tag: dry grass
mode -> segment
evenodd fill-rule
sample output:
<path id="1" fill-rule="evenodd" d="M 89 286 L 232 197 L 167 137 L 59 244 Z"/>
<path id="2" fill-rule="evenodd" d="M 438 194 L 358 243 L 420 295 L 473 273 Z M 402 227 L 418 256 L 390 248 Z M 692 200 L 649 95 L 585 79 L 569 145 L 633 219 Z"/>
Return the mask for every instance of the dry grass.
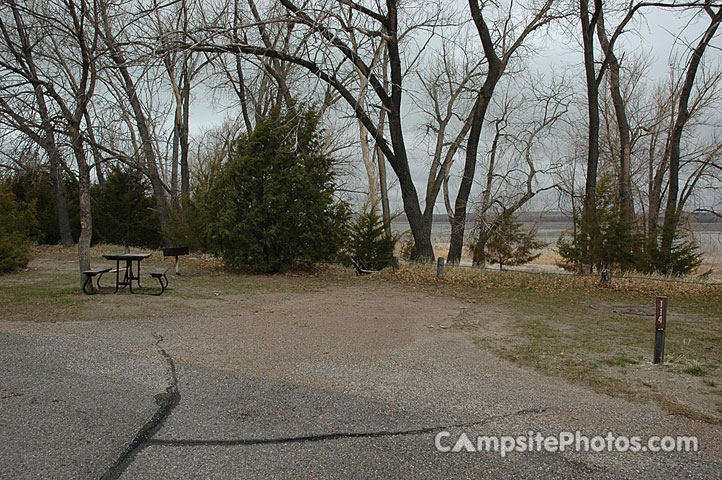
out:
<path id="1" fill-rule="evenodd" d="M 562 261 L 562 257 L 557 253 L 549 249 L 545 249 L 540 256 L 535 259 L 529 263 L 536 265 L 558 265 Z"/>
<path id="2" fill-rule="evenodd" d="M 411 285 L 434 294 L 454 295 L 477 304 L 476 313 L 459 321 L 455 326 L 467 332 L 474 341 L 504 358 L 590 387 L 597 391 L 638 401 L 655 401 L 672 413 L 679 413 L 713 423 L 722 423 L 722 390 L 716 387 L 722 379 L 722 287 L 687 283 L 675 283 L 649 279 L 614 279 L 611 286 L 602 286 L 596 277 L 588 277 L 516 272 L 503 272 L 463 268 L 449 268 L 443 280 L 435 279 L 436 268 L 429 266 L 414 266 L 397 272 L 385 271 L 373 276 L 375 280 L 398 282 Z M 669 297 L 669 310 L 665 366 L 651 366 L 655 312 L 654 301 L 657 294 Z"/>
<path id="3" fill-rule="evenodd" d="M 662 277 L 614 278 L 611 284 L 601 284 L 597 276 L 584 276 L 514 271 L 503 271 L 458 267 L 447 267 L 443 284 L 447 286 L 458 286 L 474 290 L 507 289 L 529 290 L 543 294 L 567 294 L 572 293 L 576 295 L 588 293 L 607 296 L 613 298 L 617 295 L 630 295 L 640 297 L 652 297 L 660 295 L 692 300 L 696 302 L 709 303 L 717 308 L 718 313 L 722 313 L 722 286 L 697 282 L 671 281 Z M 398 272 L 381 271 L 379 277 L 410 284 L 438 284 L 435 267 L 427 265 L 410 265 Z"/>

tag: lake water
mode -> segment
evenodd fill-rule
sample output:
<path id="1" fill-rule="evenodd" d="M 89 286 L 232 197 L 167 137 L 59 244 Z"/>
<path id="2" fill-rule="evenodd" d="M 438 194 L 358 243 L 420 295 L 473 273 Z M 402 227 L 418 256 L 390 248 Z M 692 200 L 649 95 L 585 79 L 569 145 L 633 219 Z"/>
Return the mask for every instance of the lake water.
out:
<path id="1" fill-rule="evenodd" d="M 692 229 L 695 240 L 703 253 L 710 257 L 717 258 L 722 262 L 722 224 L 693 224 Z M 571 231 L 571 224 L 563 222 L 546 222 L 538 226 L 536 238 L 548 244 L 550 248 L 554 248 L 558 239 L 563 233 Z M 432 227 L 432 244 L 437 245 L 448 245 L 451 231 L 449 222 L 433 222 Z M 404 221 L 393 221 L 392 226 L 392 231 L 399 235 L 405 232 L 410 232 L 408 223 Z M 522 224 L 522 228 L 530 228 L 534 224 Z M 469 234 L 467 230 L 467 239 Z"/>

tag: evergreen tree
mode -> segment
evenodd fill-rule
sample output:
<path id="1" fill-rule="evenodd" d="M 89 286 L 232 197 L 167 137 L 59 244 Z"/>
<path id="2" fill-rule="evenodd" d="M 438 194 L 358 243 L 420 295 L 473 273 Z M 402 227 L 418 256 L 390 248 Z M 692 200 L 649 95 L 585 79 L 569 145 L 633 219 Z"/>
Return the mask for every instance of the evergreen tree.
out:
<path id="1" fill-rule="evenodd" d="M 701 265 L 703 256 L 690 234 L 686 239 L 679 228 L 675 232 L 670 253 L 667 257 L 660 250 L 661 237 L 658 242 L 650 242 L 646 244 L 645 262 L 639 265 L 639 270 L 645 273 L 660 273 L 665 275 L 678 276 L 684 275 L 691 272 Z"/>
<path id="2" fill-rule="evenodd" d="M 30 243 L 38 238 L 39 232 L 34 203 L 24 203 L 18 202 L 9 186 L 5 183 L 0 183 L 0 273 L 7 273 L 26 266 L 30 259 Z"/>
<path id="3" fill-rule="evenodd" d="M 129 246 L 157 248 L 162 244 L 161 232 L 155 207 L 155 201 L 149 193 L 149 186 L 147 181 L 139 171 L 127 168 L 113 167 L 107 171 L 105 187 L 102 191 L 98 185 L 94 185 L 91 190 L 92 199 L 93 237 L 94 243 L 109 243 Z"/>
<path id="4" fill-rule="evenodd" d="M 604 268 L 625 271 L 638 268 L 640 263 L 644 263 L 643 237 L 636 232 L 635 224 L 626 219 L 618 203 L 617 190 L 610 175 L 601 177 L 597 187 L 596 202 L 596 220 L 594 241 L 589 243 L 586 236 L 579 232 L 568 241 L 561 237 L 557 243 L 558 251 L 565 261 L 561 264 L 566 270 L 578 270 L 581 264 L 593 266 L 599 271 Z M 580 217 L 579 212 L 575 213 L 578 222 Z"/>
<path id="5" fill-rule="evenodd" d="M 38 242 L 44 244 L 57 244 L 61 241 L 59 229 L 55 197 L 52 186 L 50 172 L 45 168 L 40 167 L 25 171 L 14 176 L 10 180 L 10 186 L 18 203 L 34 203 L 37 215 L 38 227 L 40 231 Z M 68 175 L 64 175 L 63 179 L 72 237 L 77 240 L 80 231 L 77 180 Z"/>
<path id="6" fill-rule="evenodd" d="M 298 264 L 309 265 L 315 262 L 334 260 L 345 240 L 348 211 L 346 204 L 336 199 L 334 160 L 323 152 L 316 113 L 308 110 L 299 110 L 283 113 L 276 109 L 267 118 L 260 120 L 252 133 L 239 138 L 208 197 L 206 218 L 212 218 L 207 233 L 213 251 L 222 257 L 225 263 L 233 267 L 248 265 L 270 272 L 277 272 Z"/>
<path id="7" fill-rule="evenodd" d="M 391 258 L 393 255 L 396 239 L 385 235 L 385 226 L 381 218 L 373 208 L 361 214 L 355 223 L 350 226 L 350 236 L 348 249 L 350 257 L 364 268 L 379 270 L 391 264 Z"/>
<path id="8" fill-rule="evenodd" d="M 645 273 L 661 273 L 667 275 L 682 275 L 690 272 L 701 264 L 701 255 L 693 241 L 686 241 L 676 233 L 670 257 L 666 258 L 661 252 L 656 242 L 647 242 L 633 221 L 627 220 L 618 203 L 618 199 L 612 177 L 608 175 L 601 178 L 597 188 L 596 224 L 597 234 L 593 243 L 586 242 L 586 238 L 580 231 L 568 241 L 561 236 L 557 243 L 558 250 L 563 259 L 561 266 L 569 270 L 579 270 L 581 265 L 595 266 L 598 272 L 604 268 L 615 269 L 621 271 L 635 270 Z M 576 217 L 578 222 L 579 216 L 578 211 Z"/>
<path id="9" fill-rule="evenodd" d="M 512 215 L 501 215 L 498 224 L 494 228 L 486 244 L 487 259 L 492 262 L 499 264 L 501 270 L 505 265 L 512 266 L 526 264 L 539 257 L 540 253 L 533 253 L 547 245 L 543 242 L 535 240 L 535 228 L 525 233 L 521 228 L 521 226 Z"/>

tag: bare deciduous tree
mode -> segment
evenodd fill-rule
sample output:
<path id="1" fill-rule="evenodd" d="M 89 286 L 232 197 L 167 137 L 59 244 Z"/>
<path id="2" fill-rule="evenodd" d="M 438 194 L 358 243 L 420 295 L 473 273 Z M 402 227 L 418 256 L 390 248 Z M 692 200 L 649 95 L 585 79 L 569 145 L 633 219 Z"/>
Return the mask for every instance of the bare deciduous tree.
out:
<path id="1" fill-rule="evenodd" d="M 532 85 L 519 89 L 528 93 L 519 97 L 507 91 L 499 109 L 500 113 L 493 123 L 495 131 L 489 152 L 480 204 L 477 213 L 477 224 L 472 257 L 474 265 L 485 265 L 486 243 L 500 226 L 505 225 L 533 198 L 539 193 L 556 187 L 555 183 L 539 184 L 539 176 L 544 175 L 548 177 L 559 168 L 558 162 L 552 160 L 555 154 L 546 140 L 551 136 L 555 124 L 567 113 L 571 101 L 564 82 L 556 84 L 547 92 L 540 92 Z"/>
<path id="2" fill-rule="evenodd" d="M 129 110 L 140 140 L 139 153 L 142 158 L 140 165 L 150 181 L 156 203 L 161 230 L 167 233 L 170 229 L 170 218 L 167 201 L 167 188 L 163 181 L 159 167 L 158 156 L 155 148 L 151 122 L 141 102 L 141 98 L 137 81 L 131 73 L 130 64 L 126 58 L 121 44 L 130 42 L 123 42 L 118 36 L 127 31 L 129 25 L 116 25 L 123 20 L 123 15 L 117 11 L 117 7 L 106 1 L 101 1 L 97 3 L 100 7 L 97 30 L 105 46 L 113 68 L 120 78 L 117 86 L 125 95 L 125 100 L 130 106 Z M 163 236 L 166 246 L 171 245 L 167 234 Z M 106 82 L 111 88 L 116 84 Z"/>
<path id="3" fill-rule="evenodd" d="M 424 16 L 420 19 L 404 18 L 411 21 L 407 24 L 402 23 L 403 9 L 396 0 L 389 0 L 382 6 L 369 7 L 345 0 L 327 3 L 317 6 L 308 1 L 299 6 L 288 0 L 279 0 L 290 15 L 288 19 L 306 42 L 303 50 L 294 55 L 269 47 L 266 43 L 257 44 L 239 43 L 234 39 L 223 46 L 209 41 L 196 43 L 192 48 L 211 53 L 228 53 L 254 55 L 285 61 L 303 68 L 331 86 L 352 109 L 396 173 L 400 185 L 404 207 L 414 237 L 418 258 L 429 259 L 434 256 L 430 238 L 431 225 L 424 222 L 416 188 L 411 175 L 403 125 L 402 102 L 404 95 L 404 75 L 417 61 L 422 48 L 414 55 L 406 58 L 402 53 L 403 45 L 416 29 L 424 28 L 432 33 L 443 21 L 437 9 L 418 13 Z M 354 51 L 348 37 L 349 29 L 365 32 L 369 38 L 385 42 L 388 56 L 388 69 L 390 82 L 386 85 L 381 77 L 371 68 L 377 47 L 364 52 L 364 56 Z M 347 74 L 340 71 L 350 66 L 366 77 L 377 101 L 362 105 L 346 81 Z M 345 26 L 339 22 L 339 6 L 349 6 L 358 13 L 356 26 Z M 379 129 L 370 108 L 380 108 L 386 112 L 388 135 Z M 429 34 L 422 42 L 428 42 Z"/>
<path id="4" fill-rule="evenodd" d="M 48 158 L 50 177 L 54 193 L 60 238 L 63 246 L 68 247 L 75 245 L 70 227 L 63 177 L 64 164 L 58 139 L 55 130 L 56 126 L 49 109 L 42 83 L 42 74 L 36 64 L 35 48 L 40 48 L 27 25 L 28 19 L 34 29 L 42 29 L 41 20 L 31 15 L 27 18 L 16 3 L 8 1 L 0 15 L 0 30 L 2 34 L 2 58 L 0 62 L 3 79 L 0 91 L 0 118 L 6 128 L 20 132 L 43 149 Z"/>
<path id="5" fill-rule="evenodd" d="M 704 53 L 722 21 L 722 5 L 715 10 L 709 2 L 704 10 L 711 20 L 691 55 L 685 72 L 684 79 L 680 92 L 676 116 L 667 147 L 669 162 L 669 184 L 661 244 L 661 252 L 663 256 L 665 269 L 669 263 L 681 211 L 680 200 L 684 205 L 685 196 L 680 197 L 679 181 L 681 152 L 680 147 L 682 135 L 690 116 L 689 104 L 698 70 Z"/>
<path id="6" fill-rule="evenodd" d="M 62 133 L 66 136 L 78 170 L 79 207 L 81 229 L 78 243 L 79 265 L 80 272 L 90 268 L 90 246 L 92 235 L 92 224 L 90 192 L 92 166 L 87 159 L 83 122 L 86 118 L 88 106 L 95 91 L 98 75 L 97 57 L 99 44 L 97 32 L 91 19 L 97 15 L 96 5 L 86 0 L 69 0 L 61 2 L 38 2 L 31 5 L 8 2 L 6 11 L 12 19 L 14 27 L 9 27 L 5 18 L 2 27 L 6 39 L 5 44 L 11 51 L 15 61 L 6 63 L 2 66 L 33 86 L 36 101 L 40 96 L 44 106 L 40 109 L 53 114 L 61 122 Z M 51 132 L 44 126 L 45 134 L 43 141 L 51 141 Z M 15 28 L 16 35 L 14 42 L 10 36 L 10 28 Z M 33 119 L 34 112 L 25 110 L 26 118 Z M 79 281 L 83 283 L 84 277 L 81 272 Z M 25 26 L 32 21 L 32 29 Z"/>
<path id="7" fill-rule="evenodd" d="M 478 0 L 469 0 L 470 13 L 475 26 L 486 58 L 487 70 L 485 79 L 478 91 L 477 99 L 472 111 L 471 126 L 467 143 L 464 170 L 455 202 L 449 254 L 447 261 L 457 264 L 461 259 L 464 237 L 468 201 L 476 170 L 479 141 L 486 113 L 498 83 L 504 74 L 511 60 L 532 33 L 558 17 L 552 10 L 555 0 L 547 0 L 537 7 L 533 7 L 529 18 L 525 18 L 520 26 L 515 23 L 517 12 L 511 7 L 501 15 L 500 28 L 489 28 L 488 17 L 484 12 L 485 5 L 480 4 Z M 514 32 L 518 32 L 515 39 Z"/>

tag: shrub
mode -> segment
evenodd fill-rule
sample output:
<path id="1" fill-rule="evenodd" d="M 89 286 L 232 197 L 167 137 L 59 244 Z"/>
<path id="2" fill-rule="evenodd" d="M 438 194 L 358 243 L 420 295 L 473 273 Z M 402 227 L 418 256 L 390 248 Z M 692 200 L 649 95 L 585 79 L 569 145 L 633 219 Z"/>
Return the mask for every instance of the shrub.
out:
<path id="1" fill-rule="evenodd" d="M 689 274 L 694 270 L 701 265 L 703 256 L 690 233 L 686 235 L 678 230 L 676 230 L 671 250 L 669 257 L 665 257 L 658 246 L 661 242 L 661 233 L 658 242 L 648 242 L 646 245 L 646 251 L 645 262 L 638 266 L 639 271 L 646 273 L 660 273 L 665 275 L 678 276 Z"/>
<path id="2" fill-rule="evenodd" d="M 212 246 L 208 225 L 215 221 L 217 213 L 208 208 L 211 190 L 219 178 L 224 162 L 227 158 L 228 143 L 232 141 L 229 131 L 237 131 L 232 121 L 227 121 L 223 126 L 216 130 L 212 130 L 204 139 L 205 150 L 200 152 L 194 163 L 194 167 L 191 172 L 191 188 L 190 197 L 181 199 L 181 211 L 171 212 L 171 223 L 167 236 L 174 245 L 188 245 L 192 251 L 211 252 Z"/>
<path id="3" fill-rule="evenodd" d="M 385 226 L 383 221 L 373 208 L 367 212 L 362 213 L 357 220 L 350 228 L 350 236 L 348 248 L 348 255 L 363 267 L 378 270 L 390 265 L 394 250 L 396 239 L 385 235 Z"/>
<path id="4" fill-rule="evenodd" d="M 203 200 L 206 197 L 201 196 L 182 199 L 182 207 L 180 211 L 170 211 L 170 226 L 169 230 L 166 234 L 172 244 L 177 245 L 188 246 L 192 251 L 207 252 L 210 248 L 204 235 L 206 224 L 210 220 L 204 217 Z"/>
<path id="5" fill-rule="evenodd" d="M 267 118 L 260 120 L 251 135 L 242 135 L 233 147 L 229 160 L 223 167 L 205 202 L 206 217 L 212 219 L 207 228 L 212 251 L 223 258 L 224 263 L 232 267 L 247 265 L 269 272 L 277 272 L 299 264 L 307 266 L 315 262 L 334 260 L 345 240 L 348 209 L 346 203 L 336 200 L 334 160 L 324 153 L 319 138 L 317 114 L 307 110 L 283 113 L 276 109 Z"/>
<path id="6" fill-rule="evenodd" d="M 26 266 L 30 259 L 30 246 L 31 240 L 36 239 L 39 234 L 38 223 L 36 217 L 35 204 L 17 202 L 15 196 L 8 185 L 3 182 L 0 186 L 0 273 L 7 273 Z"/>
<path id="7" fill-rule="evenodd" d="M 412 260 L 416 259 L 416 251 L 414 239 L 412 234 L 407 231 L 406 233 L 402 234 L 402 238 L 406 237 L 401 243 L 400 252 L 400 257 L 406 260 Z"/>

